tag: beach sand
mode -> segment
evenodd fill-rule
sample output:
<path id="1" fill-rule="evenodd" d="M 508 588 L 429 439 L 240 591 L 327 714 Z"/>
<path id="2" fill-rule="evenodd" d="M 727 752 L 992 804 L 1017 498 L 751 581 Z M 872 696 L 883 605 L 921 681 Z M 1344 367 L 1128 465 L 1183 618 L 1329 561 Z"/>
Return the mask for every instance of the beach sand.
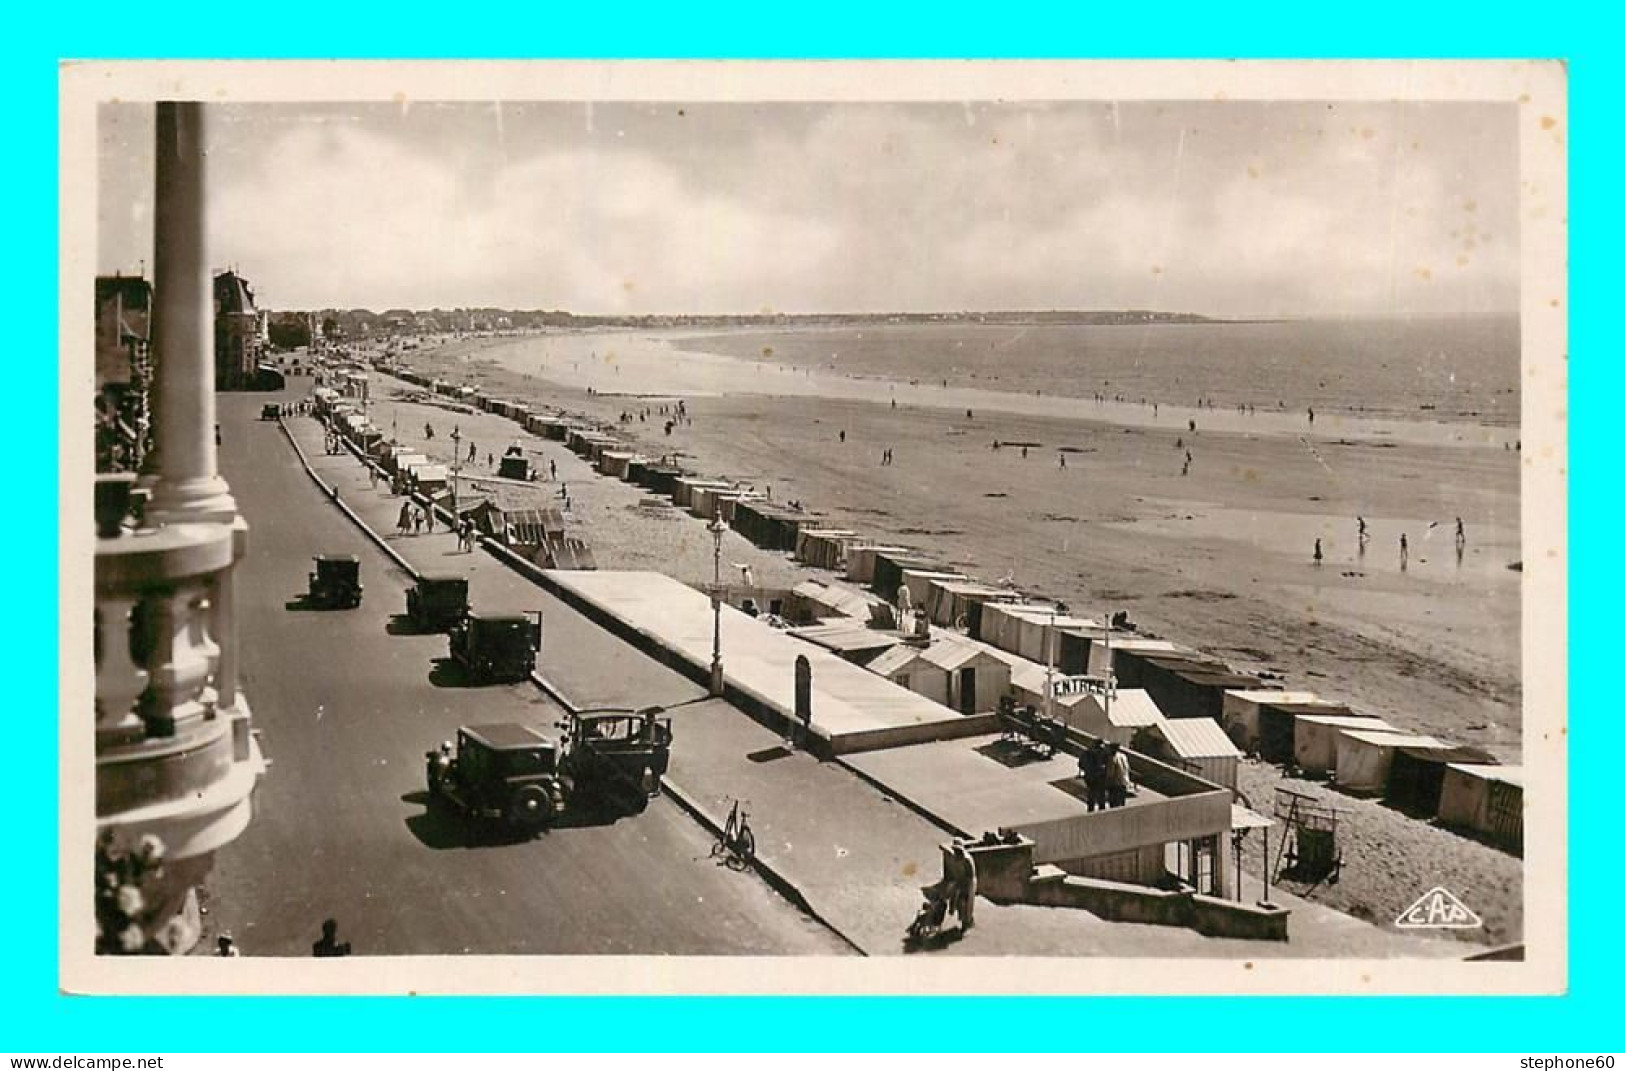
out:
<path id="1" fill-rule="evenodd" d="M 1023 590 L 1059 598 L 1086 615 L 1126 609 L 1144 631 L 1203 649 L 1240 669 L 1278 675 L 1280 684 L 1350 703 L 1399 725 L 1519 761 L 1521 732 L 1519 609 L 1518 454 L 1499 445 L 1507 430 L 1424 424 L 1407 437 L 1351 419 L 1320 418 L 1312 435 L 1282 419 L 1249 431 L 1242 417 L 1161 407 L 1160 422 L 1079 401 L 938 388 L 892 404 L 893 384 L 795 372 L 734 359 L 689 355 L 674 367 L 664 341 L 644 347 L 629 334 L 578 334 L 466 340 L 404 355 L 417 370 L 614 423 L 619 414 L 681 395 L 693 420 L 666 433 L 657 414 L 618 427 L 652 456 L 675 453 L 690 470 L 746 480 L 867 536 L 917 546 L 984 580 L 1012 577 Z M 1300 894 L 1385 922 L 1428 887 L 1413 888 L 1421 871 L 1470 880 L 1489 928 L 1465 937 L 1512 941 L 1521 931 L 1521 862 L 1512 856 L 1365 801 L 1349 800 L 1345 880 Z M 653 568 L 677 546 L 687 574 L 709 563 L 700 523 L 676 518 L 640 527 L 593 524 L 591 507 L 577 510 L 602 568 Z M 739 547 L 724 562 L 753 560 L 764 584 L 799 575 L 782 555 L 745 555 Z M 1245 788 L 1255 807 L 1267 811 L 1280 770 L 1253 763 Z M 1455 517 L 1465 524 L 1467 546 L 1459 564 L 1453 546 Z M 1356 516 L 1365 516 L 1371 537 L 1363 556 L 1356 541 Z M 1408 569 L 1399 570 L 1399 533 L 1410 540 Z M 1315 538 L 1322 540 L 1323 563 L 1311 559 Z"/>

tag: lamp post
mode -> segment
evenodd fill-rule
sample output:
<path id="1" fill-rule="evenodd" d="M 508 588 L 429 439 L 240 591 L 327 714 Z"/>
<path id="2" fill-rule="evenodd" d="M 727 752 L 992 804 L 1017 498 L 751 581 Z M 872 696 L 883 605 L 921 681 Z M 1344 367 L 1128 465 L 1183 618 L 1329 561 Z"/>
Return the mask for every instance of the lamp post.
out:
<path id="1" fill-rule="evenodd" d="M 460 427 L 455 425 L 451 437 L 454 447 L 450 470 L 451 474 L 451 495 L 450 504 L 453 526 L 458 522 L 457 506 L 458 479 L 460 468 L 459 462 L 460 456 Z"/>
<path id="2" fill-rule="evenodd" d="M 712 587 L 713 633 L 712 658 L 710 672 L 710 694 L 720 698 L 724 693 L 724 681 L 720 629 L 722 594 L 720 573 L 721 550 L 723 535 L 726 529 L 719 515 L 714 515 L 707 527 L 714 540 L 714 578 Z"/>

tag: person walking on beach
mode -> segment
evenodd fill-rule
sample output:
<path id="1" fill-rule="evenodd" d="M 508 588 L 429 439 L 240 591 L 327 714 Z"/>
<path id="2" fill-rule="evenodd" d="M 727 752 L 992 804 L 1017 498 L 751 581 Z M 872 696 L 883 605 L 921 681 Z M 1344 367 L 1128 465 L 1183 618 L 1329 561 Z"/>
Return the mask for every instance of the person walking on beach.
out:
<path id="1" fill-rule="evenodd" d="M 1021 455 L 1024 460 L 1028 457 L 1028 446 L 1023 445 L 1021 449 Z"/>
<path id="2" fill-rule="evenodd" d="M 1463 522 L 1459 515 L 1456 519 L 1455 536 L 1454 544 L 1455 548 L 1456 558 L 1458 566 L 1462 563 L 1464 555 L 1466 540 Z"/>
<path id="3" fill-rule="evenodd" d="M 1318 568 L 1322 563 L 1323 558 L 1322 543 L 1320 538 L 1316 538 L 1314 545 L 1313 558 L 1315 564 Z"/>
<path id="4" fill-rule="evenodd" d="M 846 433 L 844 429 L 839 431 L 838 438 L 840 443 L 844 444 L 846 440 Z"/>
<path id="5" fill-rule="evenodd" d="M 1065 454 L 1059 454 L 1059 468 L 1063 470 L 1067 467 Z"/>
<path id="6" fill-rule="evenodd" d="M 1315 416 L 1314 410 L 1312 407 L 1308 407 L 1307 412 L 1308 423 L 1312 426 L 1314 422 Z"/>
<path id="7" fill-rule="evenodd" d="M 1406 571 L 1408 567 L 1408 559 L 1409 555 L 1408 546 L 1408 538 L 1405 533 L 1401 533 L 1399 540 L 1399 545 L 1400 565 L 1401 571 Z"/>
<path id="8" fill-rule="evenodd" d="M 1367 528 L 1367 524 L 1363 516 L 1357 516 L 1358 534 L 1357 532 L 1358 554 L 1363 557 L 1365 553 L 1369 537 Z"/>
<path id="9" fill-rule="evenodd" d="M 550 477 L 555 480 L 557 479 L 557 469 L 556 460 L 550 460 L 549 462 L 550 472 Z"/>
<path id="10" fill-rule="evenodd" d="M 1194 433 L 1197 429 L 1196 421 L 1194 419 L 1190 419 L 1188 423 L 1189 429 L 1190 432 Z"/>
<path id="11" fill-rule="evenodd" d="M 1193 454 L 1187 449 L 1185 452 L 1181 476 L 1187 476 L 1193 460 Z"/>

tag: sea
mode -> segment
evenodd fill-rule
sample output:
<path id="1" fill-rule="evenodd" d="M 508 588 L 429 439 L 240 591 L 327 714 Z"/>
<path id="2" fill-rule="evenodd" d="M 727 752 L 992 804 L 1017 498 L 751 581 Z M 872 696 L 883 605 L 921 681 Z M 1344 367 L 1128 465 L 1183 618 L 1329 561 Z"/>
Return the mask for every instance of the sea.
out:
<path id="1" fill-rule="evenodd" d="M 672 340 L 678 349 L 889 380 L 996 390 L 1175 405 L 1336 412 L 1387 418 L 1515 426 L 1519 420 L 1520 334 L 1517 316 L 1172 323 L 1114 326 L 1084 325 L 872 324 L 741 330 L 688 335 Z"/>

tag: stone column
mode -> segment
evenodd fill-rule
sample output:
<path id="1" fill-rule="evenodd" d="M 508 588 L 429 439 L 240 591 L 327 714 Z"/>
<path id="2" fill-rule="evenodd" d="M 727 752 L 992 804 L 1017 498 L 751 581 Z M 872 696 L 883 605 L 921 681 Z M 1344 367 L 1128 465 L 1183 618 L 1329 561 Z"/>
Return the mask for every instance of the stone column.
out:
<path id="1" fill-rule="evenodd" d="M 215 436 L 213 285 L 205 231 L 205 109 L 199 102 L 161 102 L 157 103 L 153 336 L 155 364 L 153 395 L 157 473 L 146 515 L 150 524 L 212 521 L 231 523 L 236 515 L 235 502 L 217 468 Z"/>

